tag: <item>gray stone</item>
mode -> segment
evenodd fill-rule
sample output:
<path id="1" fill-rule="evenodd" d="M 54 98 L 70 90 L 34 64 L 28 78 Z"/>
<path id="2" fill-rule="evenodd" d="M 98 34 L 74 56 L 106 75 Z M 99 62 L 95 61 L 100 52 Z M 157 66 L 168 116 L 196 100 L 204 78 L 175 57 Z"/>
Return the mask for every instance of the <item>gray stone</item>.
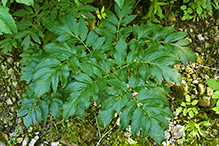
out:
<path id="1" fill-rule="evenodd" d="M 21 144 L 23 140 L 23 137 L 20 137 L 16 139 L 16 142 L 19 144 Z"/>
<path id="2" fill-rule="evenodd" d="M 8 57 L 7 60 L 8 63 L 13 64 L 14 60 L 12 57 Z"/>
<path id="3" fill-rule="evenodd" d="M 211 47 L 211 44 L 210 43 L 206 41 L 204 45 L 205 45 L 205 48 L 207 48 Z"/>
<path id="4" fill-rule="evenodd" d="M 4 144 L 0 139 L 0 146 L 7 146 L 5 142 Z"/>
<path id="5" fill-rule="evenodd" d="M 31 125 L 28 129 L 28 132 L 31 133 L 33 129 L 33 127 Z"/>
<path id="6" fill-rule="evenodd" d="M 172 134 L 172 138 L 182 138 L 180 137 L 185 136 L 185 132 L 183 132 L 183 131 L 185 127 L 181 125 L 177 125 L 174 127 L 173 128 L 171 131 Z"/>
<path id="7" fill-rule="evenodd" d="M 3 72 L 5 70 L 5 66 L 3 65 L 1 65 Z"/>
<path id="8" fill-rule="evenodd" d="M 214 37 L 214 41 L 217 42 L 219 41 L 219 35 L 217 35 Z"/>
<path id="9" fill-rule="evenodd" d="M 29 139 L 28 137 L 25 137 L 22 143 L 22 146 L 27 146 Z"/>
<path id="10" fill-rule="evenodd" d="M 58 146 L 59 144 L 59 142 L 53 142 L 52 141 L 51 146 Z"/>
<path id="11" fill-rule="evenodd" d="M 0 146 L 7 146 L 8 137 L 9 136 L 1 131 L 0 132 Z"/>
<path id="12" fill-rule="evenodd" d="M 10 98 L 9 97 L 6 101 L 7 105 L 12 105 L 13 104 Z"/>
<path id="13" fill-rule="evenodd" d="M 206 89 L 204 85 L 201 83 L 199 83 L 198 86 L 198 90 L 200 95 L 204 94 Z"/>
<path id="14" fill-rule="evenodd" d="M 12 87 L 17 88 L 18 88 L 18 82 L 17 81 L 13 81 L 12 83 Z"/>
<path id="15" fill-rule="evenodd" d="M 39 138 L 38 134 L 37 136 L 36 136 L 32 139 L 31 140 L 29 144 L 29 146 L 34 146 L 35 144 Z"/>
<path id="16" fill-rule="evenodd" d="M 165 139 L 168 140 L 169 140 L 170 136 L 170 134 L 166 129 L 165 132 Z"/>
<path id="17" fill-rule="evenodd" d="M 202 34 L 198 34 L 197 36 L 199 40 L 200 41 L 204 40 L 204 36 L 203 38 Z"/>
<path id="18" fill-rule="evenodd" d="M 207 87 L 207 95 L 212 96 L 214 92 L 210 87 Z"/>
<path id="19" fill-rule="evenodd" d="M 202 96 L 204 97 L 200 97 L 199 100 L 199 105 L 202 107 L 209 107 L 210 106 L 210 102 L 211 98 L 207 96 Z"/>

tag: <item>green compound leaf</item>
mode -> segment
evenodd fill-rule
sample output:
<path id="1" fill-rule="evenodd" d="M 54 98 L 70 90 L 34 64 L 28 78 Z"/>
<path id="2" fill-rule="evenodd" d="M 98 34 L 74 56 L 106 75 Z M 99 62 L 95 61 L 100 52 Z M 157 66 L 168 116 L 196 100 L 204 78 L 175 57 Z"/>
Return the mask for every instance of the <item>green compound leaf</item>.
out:
<path id="1" fill-rule="evenodd" d="M 57 87 L 60 80 L 64 88 L 67 83 L 67 79 L 69 75 L 69 69 L 67 65 L 63 64 L 59 61 L 55 59 L 51 60 L 52 59 L 47 59 L 41 61 L 36 68 L 36 71 L 33 78 L 36 84 L 35 87 L 35 93 L 36 97 L 39 97 L 50 90 L 50 86 L 52 82 L 52 87 L 55 93 L 57 91 Z"/>
<path id="2" fill-rule="evenodd" d="M 24 125 L 28 128 L 32 123 L 32 118 L 30 114 L 29 114 L 25 116 L 24 119 Z"/>
<path id="3" fill-rule="evenodd" d="M 131 132 L 134 137 L 136 137 L 136 135 L 140 129 L 141 125 L 141 121 L 144 116 L 144 112 L 142 108 L 140 107 L 138 107 L 133 113 L 131 127 L 132 131 Z"/>
<path id="4" fill-rule="evenodd" d="M 115 0 L 115 1 L 120 8 L 121 10 L 123 5 L 123 4 L 125 0 Z"/>
<path id="5" fill-rule="evenodd" d="M 188 33 L 187 32 L 179 31 L 180 32 L 175 32 L 167 36 L 165 40 L 163 41 L 166 42 L 174 42 L 182 39 L 188 35 Z"/>
<path id="6" fill-rule="evenodd" d="M 206 81 L 208 85 L 212 90 L 216 90 L 219 91 L 219 80 L 213 79 L 209 79 Z"/>
<path id="7" fill-rule="evenodd" d="M 107 80 L 107 83 L 111 86 L 118 90 L 125 91 L 127 90 L 127 86 L 126 83 L 121 81 L 117 79 L 109 79 L 111 80 Z"/>
<path id="8" fill-rule="evenodd" d="M 120 67 L 125 64 L 125 59 L 126 55 L 127 45 L 124 38 L 120 38 L 118 42 L 115 47 L 116 49 L 116 51 L 114 55 L 115 60 L 119 63 L 118 64 Z"/>
<path id="9" fill-rule="evenodd" d="M 176 29 L 173 27 L 164 27 L 159 30 L 155 31 L 155 33 L 153 35 L 153 40 L 158 40 L 165 37 L 174 31 Z"/>
<path id="10" fill-rule="evenodd" d="M 80 17 L 79 22 L 79 27 L 78 25 L 79 31 L 79 35 L 83 42 L 85 40 L 87 36 L 88 30 L 87 28 L 84 20 L 83 17 Z"/>
<path id="11" fill-rule="evenodd" d="M 120 126 L 119 131 L 121 131 L 125 129 L 129 124 L 129 122 L 132 118 L 134 110 L 137 108 L 137 104 L 136 101 L 132 100 L 133 101 L 128 102 L 124 108 L 122 109 L 122 113 L 120 117 Z"/>
<path id="12" fill-rule="evenodd" d="M 75 114 L 79 105 L 80 105 L 80 113 L 82 109 L 84 110 L 88 108 L 90 104 L 90 100 L 96 101 L 96 100 L 98 96 L 98 92 L 99 90 L 97 85 L 95 82 L 91 82 L 89 77 L 86 75 L 81 73 L 80 75 L 74 76 L 78 81 L 68 84 L 64 90 L 65 94 L 67 94 L 67 102 L 64 103 L 63 108 L 63 117 L 64 119 L 68 119 L 68 117 Z M 82 83 L 85 82 L 87 83 Z"/>
<path id="13" fill-rule="evenodd" d="M 42 115 L 42 117 L 45 123 L 46 121 L 48 116 L 49 110 L 49 105 L 44 101 L 43 100 L 39 106 L 41 110 L 42 112 L 43 110 Z"/>
<path id="14" fill-rule="evenodd" d="M 110 22 L 109 21 L 105 19 L 101 19 L 101 22 L 103 26 L 111 32 L 113 33 L 117 33 L 116 27 Z"/>
<path id="15" fill-rule="evenodd" d="M 34 1 L 32 0 L 16 0 L 16 2 L 27 5 L 28 6 L 34 6 Z"/>
<path id="16" fill-rule="evenodd" d="M 63 105 L 63 101 L 61 100 L 62 96 L 61 94 L 56 93 L 52 93 L 51 98 L 52 98 L 50 107 L 49 111 L 50 110 L 52 116 L 56 118 L 59 118 L 62 114 L 62 110 L 61 109 Z"/>
<path id="17" fill-rule="evenodd" d="M 16 33 L 18 32 L 17 27 L 13 18 L 9 12 L 9 9 L 7 7 L 1 6 L 0 7 L 0 35 L 2 35 L 4 33 L 9 34 Z"/>
<path id="18" fill-rule="evenodd" d="M 128 16 L 123 19 L 122 18 L 121 25 L 126 25 L 133 21 L 137 16 L 138 15 L 130 15 Z"/>
<path id="19" fill-rule="evenodd" d="M 111 22 L 115 25 L 118 25 L 119 22 L 115 14 L 110 11 L 111 10 L 106 9 L 105 12 L 106 15 L 110 22 Z"/>
<path id="20" fill-rule="evenodd" d="M 71 94 L 70 95 L 67 102 L 63 105 L 63 117 L 64 119 L 68 119 L 69 116 L 74 115 L 76 111 L 78 106 L 79 106 L 80 103 L 80 99 L 81 91 L 79 92 L 75 92 Z"/>
<path id="21" fill-rule="evenodd" d="M 96 41 L 96 40 L 98 37 L 98 35 L 92 30 L 93 31 L 89 32 L 86 42 L 86 45 L 89 47 L 93 46 Z"/>
<path id="22" fill-rule="evenodd" d="M 92 81 L 92 80 L 88 75 L 83 73 L 78 73 L 80 74 L 74 75 L 72 76 L 78 81 L 86 83 L 91 83 Z"/>

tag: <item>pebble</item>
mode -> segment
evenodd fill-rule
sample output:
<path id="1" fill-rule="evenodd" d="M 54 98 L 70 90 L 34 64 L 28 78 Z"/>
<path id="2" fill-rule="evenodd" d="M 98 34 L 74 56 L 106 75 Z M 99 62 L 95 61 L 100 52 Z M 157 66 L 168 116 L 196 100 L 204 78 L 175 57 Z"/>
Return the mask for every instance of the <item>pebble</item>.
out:
<path id="1" fill-rule="evenodd" d="M 202 107 L 209 107 L 210 106 L 210 102 L 211 98 L 207 96 L 202 96 L 204 97 L 200 97 L 199 100 L 199 105 Z"/>
<path id="2" fill-rule="evenodd" d="M 53 142 L 52 141 L 51 146 L 58 146 L 59 144 L 59 142 Z"/>
<path id="3" fill-rule="evenodd" d="M 25 138 L 22 143 L 22 146 L 27 146 L 29 139 L 30 138 L 26 137 Z"/>
<path id="4" fill-rule="evenodd" d="M 13 64 L 14 60 L 12 57 L 8 57 L 7 60 L 8 63 Z"/>
<path id="5" fill-rule="evenodd" d="M 206 89 L 204 85 L 201 83 L 199 83 L 198 86 L 198 90 L 200 95 L 204 94 Z"/>
<path id="6" fill-rule="evenodd" d="M 31 125 L 28 129 L 28 132 L 31 133 L 33 129 L 33 127 Z"/>
<path id="7" fill-rule="evenodd" d="M 184 80 L 182 80 L 182 84 L 186 84 L 186 81 Z"/>
<path id="8" fill-rule="evenodd" d="M 38 134 L 37 136 L 36 136 L 32 139 L 31 140 L 29 144 L 29 146 L 34 146 L 35 144 L 39 138 Z"/>
<path id="9" fill-rule="evenodd" d="M 165 139 L 168 140 L 169 140 L 170 136 L 170 134 L 166 129 L 165 132 Z"/>
<path id="10" fill-rule="evenodd" d="M 23 137 L 20 137 L 16 139 L 16 141 L 18 144 L 22 143 L 23 139 Z"/>
<path id="11" fill-rule="evenodd" d="M 207 87 L 207 95 L 212 96 L 214 92 L 210 87 Z"/>
<path id="12" fill-rule="evenodd" d="M 203 36 L 201 35 L 203 34 L 198 34 L 197 36 L 199 40 L 200 41 L 205 40 Z"/>
<path id="13" fill-rule="evenodd" d="M 6 102 L 8 105 L 12 105 L 13 104 L 10 98 L 9 97 L 6 101 Z"/>
<path id="14" fill-rule="evenodd" d="M 5 66 L 3 65 L 1 65 L 3 72 L 5 70 Z"/>
<path id="15" fill-rule="evenodd" d="M 195 80 L 191 83 L 195 84 L 198 84 L 198 80 Z"/>
<path id="16" fill-rule="evenodd" d="M 173 128 L 171 132 L 172 134 L 172 138 L 182 138 L 180 137 L 185 136 L 185 132 L 183 132 L 183 131 L 185 127 L 181 125 L 177 124 L 179 125 L 177 125 L 174 127 Z"/>
<path id="17" fill-rule="evenodd" d="M 19 82 L 15 81 L 13 82 L 12 83 L 12 87 L 17 88 L 18 87 L 18 83 Z"/>

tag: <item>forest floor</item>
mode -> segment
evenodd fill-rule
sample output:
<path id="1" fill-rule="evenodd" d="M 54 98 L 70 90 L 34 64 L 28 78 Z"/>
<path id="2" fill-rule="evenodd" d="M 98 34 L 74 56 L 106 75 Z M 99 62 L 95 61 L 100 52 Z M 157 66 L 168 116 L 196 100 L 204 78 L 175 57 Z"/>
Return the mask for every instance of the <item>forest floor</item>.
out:
<path id="1" fill-rule="evenodd" d="M 212 17 L 207 20 L 199 20 L 199 22 L 185 21 L 169 18 L 163 25 L 168 26 L 174 26 L 178 30 L 185 31 L 189 34 L 187 38 L 192 42 L 189 47 L 198 54 L 196 63 L 189 63 L 186 67 L 181 64 L 176 65 L 180 72 L 183 80 L 182 85 L 170 84 L 168 85 L 171 90 L 167 98 L 168 98 L 171 110 L 173 111 L 175 116 L 174 119 L 168 119 L 170 124 L 170 129 L 165 131 L 166 140 L 161 145 L 199 145 L 214 146 L 219 145 L 219 115 L 215 113 L 212 109 L 215 105 L 215 101 L 211 98 L 213 91 L 207 86 L 206 81 L 207 79 L 212 78 L 219 79 L 219 18 L 214 18 Z M 96 107 L 92 104 L 86 112 L 86 120 L 84 121 L 76 116 L 72 117 L 67 121 L 61 120 L 56 120 L 50 116 L 46 123 L 33 125 L 27 129 L 23 123 L 22 118 L 17 117 L 18 111 L 21 106 L 22 96 L 26 89 L 26 83 L 20 81 L 21 71 L 19 64 L 19 54 L 11 54 L 9 53 L 0 57 L 1 66 L 0 75 L 0 144 L 5 142 L 9 145 L 20 145 L 24 146 L 29 145 L 51 145 L 88 146 L 97 145 L 97 143 L 101 146 L 112 145 L 116 146 L 129 145 L 159 145 L 150 138 L 142 139 L 138 137 L 135 138 L 131 136 L 129 128 L 122 132 L 117 131 L 119 127 L 116 117 L 108 127 L 98 129 L 96 119 L 97 114 Z M 196 109 L 196 112 L 186 114 L 176 112 L 177 108 L 181 107 L 184 112 L 185 106 L 181 106 L 182 102 L 187 103 L 186 108 L 191 108 Z M 191 126 L 184 132 L 183 130 L 187 125 Z M 193 105 L 191 103 L 197 99 L 198 103 Z"/>

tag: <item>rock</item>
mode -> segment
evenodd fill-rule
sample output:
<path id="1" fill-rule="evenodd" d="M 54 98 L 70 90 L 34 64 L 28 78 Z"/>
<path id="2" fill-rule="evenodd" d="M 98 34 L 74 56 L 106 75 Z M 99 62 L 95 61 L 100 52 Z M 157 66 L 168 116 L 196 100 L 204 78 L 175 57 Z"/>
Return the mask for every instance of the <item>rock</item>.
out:
<path id="1" fill-rule="evenodd" d="M 10 98 L 9 97 L 6 101 L 7 105 L 12 105 L 13 104 Z"/>
<path id="2" fill-rule="evenodd" d="M 51 146 L 58 146 L 59 144 L 59 142 L 53 142 L 52 141 Z"/>
<path id="3" fill-rule="evenodd" d="M 217 42 L 219 41 L 219 35 L 217 35 L 214 37 L 214 41 Z"/>
<path id="4" fill-rule="evenodd" d="M 65 136 L 62 136 L 60 140 L 59 141 L 60 143 L 68 146 L 79 146 L 77 144 L 69 142 Z"/>
<path id="5" fill-rule="evenodd" d="M 207 87 L 207 95 L 212 96 L 214 92 L 210 87 Z"/>
<path id="6" fill-rule="evenodd" d="M 5 66 L 3 65 L 1 65 L 3 72 L 5 70 Z"/>
<path id="7" fill-rule="evenodd" d="M 1 131 L 0 132 L 0 146 L 7 146 L 7 142 L 9 139 L 8 140 L 8 135 L 4 133 Z"/>
<path id="8" fill-rule="evenodd" d="M 211 47 L 211 44 L 208 42 L 206 40 L 204 44 L 205 48 L 207 48 Z"/>
<path id="9" fill-rule="evenodd" d="M 95 134 L 93 130 L 94 129 L 85 129 L 87 130 L 83 133 L 82 138 L 82 139 L 86 141 L 91 142 L 92 139 L 94 138 Z"/>
<path id="10" fill-rule="evenodd" d="M 187 84 L 186 84 L 182 86 L 180 85 L 174 85 L 171 87 L 173 92 L 173 96 L 178 97 L 183 97 L 187 94 L 188 90 L 187 86 L 188 88 Z"/>
<path id="11" fill-rule="evenodd" d="M 26 137 L 25 138 L 22 143 L 22 146 L 27 146 L 29 139 L 30 138 Z"/>
<path id="12" fill-rule="evenodd" d="M 29 144 L 29 146 L 34 146 L 35 144 L 39 138 L 38 134 L 37 136 L 36 136 L 32 139 L 31 140 Z"/>
<path id="13" fill-rule="evenodd" d="M 176 16 L 174 14 L 170 14 L 168 18 L 168 20 L 172 22 L 176 21 Z"/>
<path id="14" fill-rule="evenodd" d="M 184 80 L 182 80 L 182 84 L 186 84 L 186 81 Z"/>
<path id="15" fill-rule="evenodd" d="M 166 129 L 165 132 L 165 139 L 168 140 L 169 140 L 170 136 L 170 134 Z"/>
<path id="16" fill-rule="evenodd" d="M 218 132 L 219 133 L 217 129 L 212 129 L 212 133 L 214 136 L 218 136 Z"/>
<path id="17" fill-rule="evenodd" d="M 163 141 L 162 144 L 164 146 L 169 146 L 170 144 L 170 142 L 168 141 Z"/>
<path id="18" fill-rule="evenodd" d="M 204 97 L 200 97 L 199 100 L 199 105 L 202 107 L 209 107 L 210 105 L 210 100 L 211 98 L 207 96 L 202 96 Z"/>
<path id="19" fill-rule="evenodd" d="M 172 135 L 172 138 L 182 138 L 180 137 L 185 136 L 185 132 L 183 132 L 184 128 L 185 127 L 181 125 L 177 125 L 174 127 L 173 128 L 171 131 Z"/>
<path id="20" fill-rule="evenodd" d="M 28 129 L 28 132 L 31 133 L 33 129 L 33 127 L 31 125 Z"/>
<path id="21" fill-rule="evenodd" d="M 200 95 L 204 94 L 205 90 L 206 90 L 205 86 L 201 83 L 199 83 L 198 86 L 198 90 Z"/>
<path id="22" fill-rule="evenodd" d="M 216 25 L 219 26 L 219 17 L 216 21 Z"/>
<path id="23" fill-rule="evenodd" d="M 20 137 L 16 139 L 16 142 L 19 144 L 21 144 L 23 140 L 23 137 Z"/>
<path id="24" fill-rule="evenodd" d="M 14 60 L 12 57 L 8 57 L 7 60 L 8 63 L 13 64 Z"/>
<path id="25" fill-rule="evenodd" d="M 13 81 L 12 83 L 12 87 L 16 88 L 14 89 L 18 88 L 18 82 L 17 81 Z"/>
<path id="26" fill-rule="evenodd" d="M 199 40 L 200 41 L 204 40 L 204 36 L 203 38 L 202 34 L 198 34 L 197 36 Z"/>
<path id="27" fill-rule="evenodd" d="M 198 80 L 195 80 L 191 83 L 195 84 L 198 84 Z"/>
<path id="28" fill-rule="evenodd" d="M 133 145 L 137 142 L 135 141 L 131 138 L 129 136 L 128 140 L 130 145 Z"/>

